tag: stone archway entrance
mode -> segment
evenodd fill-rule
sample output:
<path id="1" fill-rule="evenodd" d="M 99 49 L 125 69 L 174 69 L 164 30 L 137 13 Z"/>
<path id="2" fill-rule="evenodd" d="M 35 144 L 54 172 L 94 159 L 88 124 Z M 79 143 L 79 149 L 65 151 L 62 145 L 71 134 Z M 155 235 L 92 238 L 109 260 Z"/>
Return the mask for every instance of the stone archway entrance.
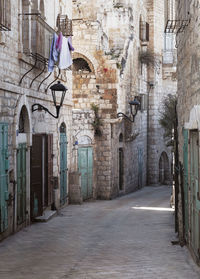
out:
<path id="1" fill-rule="evenodd" d="M 169 160 L 166 152 L 162 152 L 161 157 L 160 155 L 159 166 L 159 183 L 162 184 L 169 184 L 170 180 L 170 175 Z"/>
<path id="2" fill-rule="evenodd" d="M 26 160 L 27 154 L 27 150 L 28 134 L 30 131 L 30 126 L 29 122 L 28 113 L 26 106 L 24 105 L 21 110 L 19 118 L 18 131 L 17 130 L 18 135 L 17 160 L 17 223 L 18 225 L 23 224 L 26 220 L 26 206 L 27 182 L 27 158 Z"/>

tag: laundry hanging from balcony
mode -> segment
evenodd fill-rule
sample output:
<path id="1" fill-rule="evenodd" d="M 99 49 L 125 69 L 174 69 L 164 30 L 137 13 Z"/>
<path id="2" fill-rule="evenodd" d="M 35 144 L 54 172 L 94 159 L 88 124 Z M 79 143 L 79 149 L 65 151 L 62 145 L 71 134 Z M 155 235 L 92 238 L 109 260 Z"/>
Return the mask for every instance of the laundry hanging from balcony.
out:
<path id="1" fill-rule="evenodd" d="M 59 61 L 58 65 L 59 69 L 65 69 L 69 68 L 72 65 L 73 61 L 72 63 L 71 51 L 74 51 L 74 49 L 72 45 L 71 37 L 66 37 L 62 35 L 62 32 L 60 32 L 58 36 L 56 33 L 55 33 L 53 37 L 50 52 L 50 54 L 48 66 L 48 71 L 53 73 L 54 65 Z"/>

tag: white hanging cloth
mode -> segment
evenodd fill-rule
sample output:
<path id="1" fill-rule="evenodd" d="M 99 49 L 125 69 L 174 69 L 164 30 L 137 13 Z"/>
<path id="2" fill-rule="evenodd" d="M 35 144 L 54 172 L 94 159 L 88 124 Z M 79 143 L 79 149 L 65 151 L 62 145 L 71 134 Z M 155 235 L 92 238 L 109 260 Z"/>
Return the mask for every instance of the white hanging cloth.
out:
<path id="1" fill-rule="evenodd" d="M 63 36 L 61 51 L 60 53 L 59 66 L 60 69 L 66 69 L 72 65 L 72 60 L 71 53 L 69 47 L 68 38 L 67 38 Z"/>

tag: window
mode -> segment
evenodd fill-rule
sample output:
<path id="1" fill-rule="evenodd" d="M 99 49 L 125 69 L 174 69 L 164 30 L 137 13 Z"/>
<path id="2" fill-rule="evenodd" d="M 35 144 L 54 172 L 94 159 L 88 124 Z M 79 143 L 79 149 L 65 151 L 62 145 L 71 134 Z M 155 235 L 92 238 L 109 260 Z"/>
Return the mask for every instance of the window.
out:
<path id="1" fill-rule="evenodd" d="M 139 36 L 141 41 L 144 42 L 148 42 L 149 40 L 149 24 L 147 22 L 140 20 L 140 27 L 139 32 L 140 32 Z"/>
<path id="2" fill-rule="evenodd" d="M 11 13 L 10 0 L 0 0 L 0 31 L 10 31 L 11 29 Z"/>

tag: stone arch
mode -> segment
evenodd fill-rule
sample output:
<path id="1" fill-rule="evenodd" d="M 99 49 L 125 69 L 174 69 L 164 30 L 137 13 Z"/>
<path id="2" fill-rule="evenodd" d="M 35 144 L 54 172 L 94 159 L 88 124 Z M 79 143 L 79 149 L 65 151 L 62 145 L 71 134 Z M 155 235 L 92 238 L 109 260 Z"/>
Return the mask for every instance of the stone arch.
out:
<path id="1" fill-rule="evenodd" d="M 59 129 L 60 131 L 60 133 L 65 133 L 66 135 L 66 126 L 65 122 L 62 122 Z"/>
<path id="2" fill-rule="evenodd" d="M 81 58 L 85 60 L 88 64 L 90 68 L 92 73 L 96 74 L 97 70 L 98 64 L 95 58 L 93 57 L 92 56 L 88 51 L 84 50 L 77 50 L 77 51 L 73 53 L 73 59 L 76 59 Z"/>
<path id="3" fill-rule="evenodd" d="M 162 184 L 169 184 L 170 180 L 170 169 L 169 160 L 168 156 L 166 152 L 162 152 L 162 153 L 159 160 L 159 183 Z"/>
<path id="4" fill-rule="evenodd" d="M 80 131 L 80 132 L 76 134 L 75 138 L 76 142 L 77 140 L 79 145 L 79 142 L 83 142 L 81 141 L 84 140 L 86 141 L 87 139 L 88 143 L 86 144 L 91 145 L 92 145 L 94 141 L 94 133 L 93 135 L 92 131 Z M 84 144 L 84 143 L 80 143 L 83 144 Z"/>
<path id="5" fill-rule="evenodd" d="M 23 105 L 21 109 L 21 110 L 18 123 L 18 132 L 21 133 L 28 133 L 30 132 L 30 128 L 28 116 L 28 112 L 25 105 Z"/>
<path id="6" fill-rule="evenodd" d="M 19 138 L 20 116 L 26 117 L 25 118 L 25 131 L 27 138 L 27 145 L 30 146 L 32 145 L 32 126 L 31 111 L 30 111 L 28 102 L 26 96 L 23 96 L 19 98 L 15 111 L 14 120 L 13 131 L 14 147 L 16 148 L 19 142 Z"/>

